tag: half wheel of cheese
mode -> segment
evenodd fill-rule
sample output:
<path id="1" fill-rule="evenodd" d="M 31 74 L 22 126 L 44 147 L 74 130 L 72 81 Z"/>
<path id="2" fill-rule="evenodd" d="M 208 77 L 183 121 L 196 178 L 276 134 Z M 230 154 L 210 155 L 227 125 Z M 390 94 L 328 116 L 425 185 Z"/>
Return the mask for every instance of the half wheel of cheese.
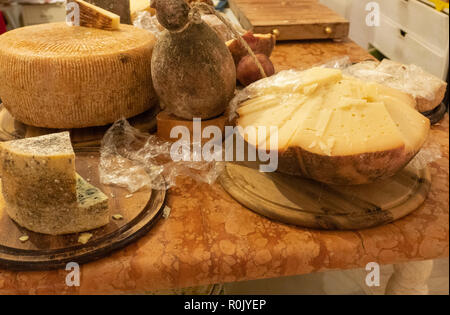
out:
<path id="1" fill-rule="evenodd" d="M 414 109 L 414 100 L 408 95 L 375 83 L 364 82 L 354 78 L 343 76 L 340 70 L 333 69 L 313 68 L 302 72 L 288 71 L 257 82 L 247 88 L 250 98 L 241 103 L 236 111 L 239 116 L 237 123 L 245 140 L 259 149 L 278 150 L 278 171 L 285 173 L 304 176 L 327 184 L 363 184 L 392 176 L 409 162 L 421 148 L 427 137 L 430 126 L 429 120 Z M 272 129 L 277 134 L 270 134 L 270 127 L 277 127 Z"/>

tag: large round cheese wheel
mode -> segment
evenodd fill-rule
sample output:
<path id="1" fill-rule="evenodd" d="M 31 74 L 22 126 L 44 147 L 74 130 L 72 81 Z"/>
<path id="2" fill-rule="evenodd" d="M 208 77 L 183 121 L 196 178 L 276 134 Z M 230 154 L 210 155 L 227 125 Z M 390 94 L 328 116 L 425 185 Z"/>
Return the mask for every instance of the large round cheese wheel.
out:
<path id="1" fill-rule="evenodd" d="M 245 140 L 250 144 L 260 149 L 274 150 L 278 152 L 278 171 L 285 173 L 304 176 L 327 184 L 363 184 L 392 176 L 406 165 L 420 149 L 426 140 L 430 126 L 429 120 L 414 109 L 415 103 L 411 96 L 399 91 L 385 87 L 376 83 L 367 83 L 351 77 L 343 76 L 340 70 L 332 69 L 313 68 L 304 72 L 288 71 L 257 82 L 247 88 L 246 93 L 250 98 L 241 103 L 237 111 L 239 116 L 237 123 Z M 271 132 L 270 127 L 276 127 Z"/>
<path id="2" fill-rule="evenodd" d="M 151 56 L 156 38 L 150 32 L 127 25 L 121 25 L 118 30 L 105 30 L 90 28 L 69 26 L 64 23 L 51 23 L 20 28 L 6 33 L 0 36 L 0 96 L 5 106 L 16 119 L 26 124 L 40 127 L 57 128 L 75 128 L 104 125 L 123 117 L 127 118 L 141 113 L 152 107 L 156 101 L 151 79 Z"/>

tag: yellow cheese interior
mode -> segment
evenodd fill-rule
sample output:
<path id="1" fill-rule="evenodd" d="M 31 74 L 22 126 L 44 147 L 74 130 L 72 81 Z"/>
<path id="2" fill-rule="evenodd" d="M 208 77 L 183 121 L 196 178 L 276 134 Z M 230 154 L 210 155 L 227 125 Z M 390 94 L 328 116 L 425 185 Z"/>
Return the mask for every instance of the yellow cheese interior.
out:
<path id="1" fill-rule="evenodd" d="M 80 26 L 92 27 L 102 29 L 119 29 L 120 23 L 120 16 L 104 9 L 82 0 L 72 0 L 79 5 L 80 21 Z"/>
<path id="2" fill-rule="evenodd" d="M 409 152 L 417 152 L 423 144 L 427 136 L 429 128 L 429 120 L 413 109 L 413 101 L 407 94 L 387 88 L 375 83 L 367 83 L 351 77 L 342 76 L 340 69 L 313 68 L 304 72 L 288 73 L 285 77 L 264 79 L 249 88 L 258 96 L 244 102 L 237 111 L 239 115 L 238 124 L 244 128 L 250 126 L 257 128 L 274 126 L 278 127 L 278 150 L 284 150 L 294 146 L 319 155 L 344 156 L 399 149 Z M 262 139 L 245 137 L 251 144 L 258 145 Z"/>

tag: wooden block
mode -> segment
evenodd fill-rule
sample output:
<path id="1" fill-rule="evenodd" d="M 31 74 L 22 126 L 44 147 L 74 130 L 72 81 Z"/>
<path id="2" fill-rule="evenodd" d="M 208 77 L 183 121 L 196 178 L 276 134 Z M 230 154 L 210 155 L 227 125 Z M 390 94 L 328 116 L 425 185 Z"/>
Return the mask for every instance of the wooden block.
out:
<path id="1" fill-rule="evenodd" d="M 283 1 L 251 0 L 229 0 L 230 7 L 243 27 L 256 33 L 277 33 L 277 40 L 325 39 L 330 38 L 344 38 L 348 36 L 349 28 L 349 22 L 327 7 L 312 0 L 287 0 Z"/>

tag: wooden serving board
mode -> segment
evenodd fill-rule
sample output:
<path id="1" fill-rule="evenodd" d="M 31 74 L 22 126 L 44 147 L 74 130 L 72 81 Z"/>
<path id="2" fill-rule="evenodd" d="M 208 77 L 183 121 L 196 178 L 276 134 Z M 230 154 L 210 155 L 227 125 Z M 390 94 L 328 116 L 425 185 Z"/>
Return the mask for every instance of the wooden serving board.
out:
<path id="1" fill-rule="evenodd" d="M 279 33 L 276 40 L 295 40 L 312 39 L 345 38 L 349 32 L 349 22 L 345 19 L 327 7 L 314 0 L 284 0 L 280 1 L 266 0 L 229 0 L 230 7 L 233 12 L 244 29 L 251 30 L 255 33 L 275 33 L 277 29 Z"/>
<path id="2" fill-rule="evenodd" d="M 112 219 L 108 225 L 88 232 L 94 234 L 86 244 L 78 243 L 79 233 L 60 236 L 54 236 L 35 233 L 21 227 L 9 218 L 4 209 L 5 205 L 0 193 L 0 268 L 16 270 L 44 270 L 58 268 L 64 268 L 68 262 L 75 262 L 81 264 L 101 258 L 114 250 L 120 249 L 138 238 L 146 234 L 162 215 L 165 199 L 165 191 L 150 190 L 138 192 L 131 194 L 124 188 L 100 185 L 98 172 L 99 152 L 76 152 L 76 168 L 78 173 L 92 184 L 102 190 L 109 198 L 109 209 L 111 215 L 120 214 L 124 217 L 121 221 Z M 19 238 L 25 235 L 29 236 L 29 241 L 21 242 Z"/>
<path id="3" fill-rule="evenodd" d="M 2 104 L 0 104 L 0 141 L 6 141 L 32 137 L 63 131 L 62 129 L 53 129 L 30 126 L 16 120 Z M 94 148 L 100 147 L 101 141 L 106 131 L 112 125 L 108 125 L 104 126 L 93 127 L 74 129 L 69 129 L 73 148 L 85 148 L 89 147 Z M 150 132 L 156 130 L 156 116 L 160 109 L 158 105 L 139 115 L 128 119 L 129 123 L 134 127 L 144 132 Z"/>
<path id="4" fill-rule="evenodd" d="M 336 230 L 362 229 L 388 223 L 403 217 L 418 208 L 425 200 L 431 185 L 431 180 L 428 168 L 418 170 L 408 166 L 393 177 L 385 180 L 366 185 L 350 186 L 343 186 L 327 185 L 303 178 L 276 173 L 262 173 L 250 165 L 227 163 L 224 171 L 220 178 L 220 182 L 223 187 L 234 199 L 255 212 L 270 218 L 286 223 L 309 228 Z"/>

